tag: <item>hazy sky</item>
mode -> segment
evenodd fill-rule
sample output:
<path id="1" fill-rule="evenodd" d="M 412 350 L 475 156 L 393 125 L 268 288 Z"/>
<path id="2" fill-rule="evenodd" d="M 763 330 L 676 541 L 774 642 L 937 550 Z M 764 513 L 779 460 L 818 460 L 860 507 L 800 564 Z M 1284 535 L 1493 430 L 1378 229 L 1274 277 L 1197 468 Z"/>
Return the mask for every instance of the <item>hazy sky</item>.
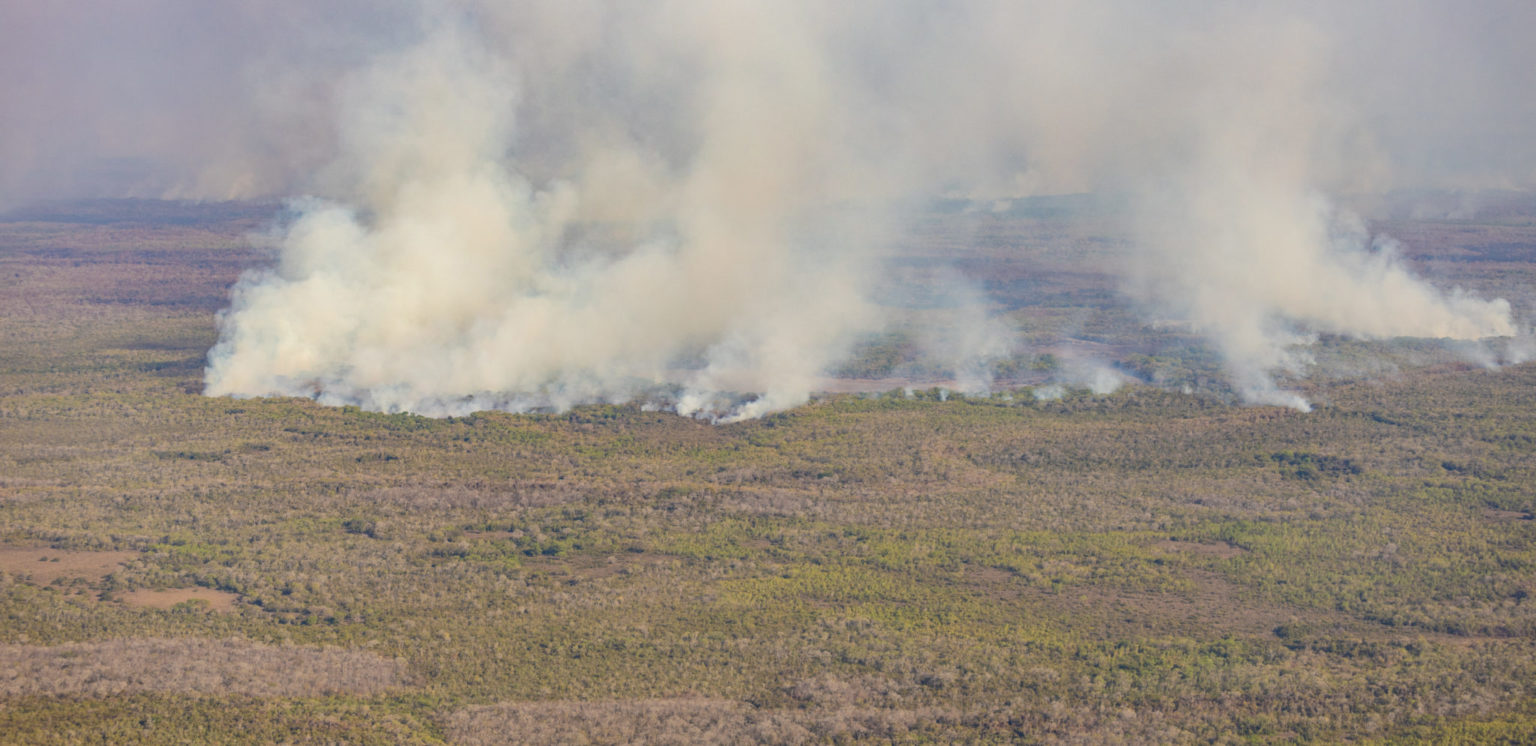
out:
<path id="1" fill-rule="evenodd" d="M 611 65 L 660 63 L 667 51 L 644 48 L 658 37 L 656 22 L 689 24 L 681 15 L 713 12 L 674 2 L 546 2 L 492 3 L 329 0 L 323 3 L 282 0 L 219 4 L 192 0 L 103 0 L 89 3 L 9 2 L 0 11 L 0 205 L 50 197 L 134 195 L 210 198 L 283 195 L 313 189 L 314 172 L 335 155 L 335 83 L 373 57 L 415 42 L 442 16 L 474 14 L 493 45 L 534 39 L 546 56 L 517 74 L 532 75 L 567 62 L 558 55 L 588 55 L 589 74 Z M 1316 38 L 1305 63 L 1321 68 L 1311 73 L 1376 156 L 1369 186 L 1529 186 L 1536 181 L 1536 4 L 1519 0 L 1474 2 L 1355 1 L 1303 3 L 1130 2 L 988 3 L 852 2 L 845 13 L 807 12 L 807 43 L 825 43 L 828 31 L 864 36 L 852 41 L 871 80 L 897 89 L 897 77 L 929 74 L 934 67 L 960 66 L 982 95 L 1006 100 L 980 104 L 1001 109 L 1048 105 L 1046 101 L 1005 101 L 1019 95 L 1074 96 L 1073 82 L 1138 75 L 1150 53 L 1171 61 L 1188 50 L 1246 33 L 1244 15 L 1273 28 L 1275 40 L 1288 44 L 1298 28 Z M 1022 65 L 971 51 L 981 35 L 986 47 L 1048 43 L 1052 53 Z M 648 110 L 622 90 L 565 91 L 574 98 L 613 95 L 631 108 L 622 115 L 642 124 L 674 113 Z M 630 51 L 592 55 L 594 38 Z M 1066 27 L 1067 37 L 1042 39 L 1032 28 Z M 946 112 L 905 113 L 942 127 Z M 855 13 L 862 21 L 854 29 L 831 28 Z M 658 76 L 627 75 L 608 80 L 616 85 Z M 1267 51 L 1235 46 L 1223 53 L 1239 56 Z M 1017 85 L 1016 76 L 1039 78 L 1036 84 Z"/>

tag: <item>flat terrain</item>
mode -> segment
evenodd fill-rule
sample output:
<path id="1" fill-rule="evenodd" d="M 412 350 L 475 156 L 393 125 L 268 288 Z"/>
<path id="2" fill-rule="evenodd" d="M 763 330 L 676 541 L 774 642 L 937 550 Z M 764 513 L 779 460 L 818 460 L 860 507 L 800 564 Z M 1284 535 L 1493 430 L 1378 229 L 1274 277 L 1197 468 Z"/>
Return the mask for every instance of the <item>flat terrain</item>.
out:
<path id="1" fill-rule="evenodd" d="M 1536 363 L 1484 370 L 1430 341 L 1323 342 L 1319 360 L 1363 362 L 1297 382 L 1319 406 L 1310 413 L 1230 404 L 1198 339 L 1137 321 L 1105 276 L 1072 259 L 1076 244 L 1114 247 L 1087 219 L 1053 213 L 941 217 L 902 261 L 915 268 L 936 262 L 960 220 L 978 240 L 954 241 L 959 271 L 989 280 L 1036 347 L 1014 362 L 1047 378 L 1050 345 L 1102 345 L 1104 364 L 1207 383 L 1185 392 L 1135 383 L 1106 396 L 1068 388 L 1059 399 L 1037 400 L 1026 387 L 967 397 L 932 389 L 836 394 L 762 420 L 719 426 L 631 406 L 586 407 L 558 414 L 432 418 L 325 407 L 304 399 L 218 400 L 199 395 L 202 365 L 229 282 L 264 258 L 247 243 L 271 208 L 106 202 L 10 216 L 0 234 L 0 742 L 579 743 L 583 742 L 1530 743 L 1536 736 Z M 1519 212 L 1478 222 L 1392 217 L 1415 263 L 1435 278 L 1521 299 L 1536 266 L 1536 227 Z M 902 339 L 874 341 L 849 376 L 901 381 Z M 917 273 L 886 288 L 893 296 L 923 285 Z"/>

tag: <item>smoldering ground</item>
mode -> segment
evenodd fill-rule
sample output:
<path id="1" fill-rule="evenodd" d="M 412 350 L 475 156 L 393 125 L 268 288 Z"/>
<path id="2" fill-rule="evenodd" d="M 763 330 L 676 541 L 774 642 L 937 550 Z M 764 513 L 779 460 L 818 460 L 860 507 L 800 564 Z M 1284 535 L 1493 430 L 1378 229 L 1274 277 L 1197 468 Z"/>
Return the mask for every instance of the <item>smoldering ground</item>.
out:
<path id="1" fill-rule="evenodd" d="M 261 14 L 162 0 L 138 0 L 93 22 L 83 10 L 9 8 L 6 36 L 29 35 L 5 90 L 9 199 L 25 195 L 51 153 L 69 153 L 67 173 L 37 182 L 43 196 L 101 191 L 203 197 L 304 194 L 273 238 L 277 264 L 248 273 L 233 293 L 206 376 L 209 395 L 297 394 L 391 410 L 446 412 L 490 406 L 512 408 L 664 396 L 676 410 L 744 418 L 804 402 L 822 372 L 890 319 L 869 293 L 883 253 L 934 196 L 961 195 L 983 205 L 1036 195 L 1093 192 L 1123 198 L 1135 256 L 1118 268 L 1130 293 L 1163 316 L 1187 319 L 1223 352 L 1233 384 L 1251 401 L 1307 406 L 1274 383 L 1274 373 L 1304 367 L 1310 335 L 1476 339 L 1519 335 L 1509 303 L 1425 283 L 1334 197 L 1406 186 L 1527 188 L 1536 182 L 1531 51 L 1519 29 L 1536 28 L 1536 10 L 1514 1 L 1453 8 L 1443 3 L 1220 3 L 874 2 L 415 2 L 334 5 L 325 13 L 278 1 Z M 967 372 L 1011 345 L 993 339 L 1010 331 L 971 288 L 954 289 L 973 306 L 937 346 Z M 180 53 L 158 51 L 153 23 L 194 29 Z M 110 78 L 133 79 L 155 105 L 106 94 Z M 97 50 L 79 62 L 43 49 L 50 38 Z"/>

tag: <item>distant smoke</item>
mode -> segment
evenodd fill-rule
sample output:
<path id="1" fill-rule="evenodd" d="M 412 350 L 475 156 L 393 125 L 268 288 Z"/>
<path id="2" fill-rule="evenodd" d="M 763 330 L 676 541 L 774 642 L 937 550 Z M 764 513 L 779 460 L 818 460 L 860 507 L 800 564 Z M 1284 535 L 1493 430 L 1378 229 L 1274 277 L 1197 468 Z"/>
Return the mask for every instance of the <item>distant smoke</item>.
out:
<path id="1" fill-rule="evenodd" d="M 384 409 L 442 412 L 659 397 L 685 413 L 749 417 L 803 402 L 824 369 L 886 322 L 867 296 L 882 251 L 929 198 L 962 192 L 985 204 L 1033 195 L 1092 191 L 1125 197 L 1139 253 L 1125 270 L 1128 286 L 1149 304 L 1193 321 L 1224 351 L 1234 383 L 1250 400 L 1306 407 L 1272 376 L 1303 364 L 1310 335 L 1480 337 L 1516 334 L 1509 305 L 1427 286 L 1397 261 L 1393 248 L 1326 197 L 1405 186 L 1528 187 L 1536 183 L 1533 5 L 1363 2 L 1279 4 L 965 1 L 946 3 L 717 0 L 337 3 L 324 12 L 284 0 L 259 13 L 176 0 L 133 0 L 103 13 L 16 2 L 0 12 L 2 200 L 93 193 L 226 197 L 286 191 L 308 193 L 276 237 L 280 263 L 241 280 L 209 360 L 207 394 L 301 394 Z M 954 354 L 984 362 L 1014 345 L 957 339 Z M 165 34 L 188 40 L 187 58 L 165 58 Z M 982 312 L 967 329 L 1008 328 Z M 137 81 L 139 96 L 111 93 L 122 80 Z"/>
<path id="2" fill-rule="evenodd" d="M 1020 351 L 1019 330 L 991 310 L 985 295 L 957 273 L 941 272 L 927 279 L 930 287 L 924 288 L 940 308 L 937 313 L 913 322 L 911 330 L 920 360 L 930 361 L 953 376 L 953 386 L 961 393 L 975 395 L 988 393 L 994 385 L 993 365 Z"/>
<path id="3" fill-rule="evenodd" d="M 1151 250 L 1139 276 L 1152 289 L 1149 295 L 1195 322 L 1222 350 L 1235 387 L 1250 401 L 1308 409 L 1307 402 L 1295 394 L 1277 389 L 1270 374 L 1275 371 L 1301 372 L 1310 360 L 1305 348 L 1319 332 L 1366 338 L 1409 336 L 1468 340 L 1517 334 L 1508 302 L 1480 300 L 1455 289 L 1446 294 L 1414 277 L 1399 261 L 1397 243 L 1388 237 L 1369 235 L 1357 218 L 1336 213 L 1321 197 L 1297 190 L 1274 189 L 1274 185 L 1248 185 L 1249 191 L 1233 193 L 1214 186 L 1222 180 L 1213 178 L 1212 185 L 1178 195 L 1179 203 L 1151 213 L 1156 221 L 1172 221 L 1178 232 L 1149 231 Z M 1264 199 L 1253 200 L 1253 189 L 1271 190 Z"/>

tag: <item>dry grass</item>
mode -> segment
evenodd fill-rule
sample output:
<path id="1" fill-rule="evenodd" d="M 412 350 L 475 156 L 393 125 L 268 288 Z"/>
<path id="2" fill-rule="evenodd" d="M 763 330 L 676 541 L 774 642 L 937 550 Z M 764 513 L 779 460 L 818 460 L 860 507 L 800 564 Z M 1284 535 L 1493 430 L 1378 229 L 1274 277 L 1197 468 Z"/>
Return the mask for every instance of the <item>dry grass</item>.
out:
<path id="1" fill-rule="evenodd" d="M 1209 556 L 1224 559 L 1228 559 L 1246 554 L 1247 550 L 1227 542 L 1182 542 L 1170 540 L 1156 544 L 1156 548 L 1168 551 Z"/>
<path id="2" fill-rule="evenodd" d="M 405 684 L 405 664 L 365 652 L 306 646 L 271 646 L 239 640 L 187 639 L 132 639 L 50 646 L 0 645 L 0 696 L 11 697 L 75 695 L 111 696 L 140 692 L 163 692 L 202 695 L 230 694 L 261 697 L 310 697 L 343 694 L 374 695 Z"/>
<path id="3" fill-rule="evenodd" d="M 237 594 L 208 588 L 195 587 L 161 590 L 142 589 L 119 594 L 117 599 L 131 606 L 144 608 L 169 609 L 184 602 L 198 602 L 206 604 L 207 608 L 213 611 L 228 613 L 234 611 L 236 601 L 240 598 Z"/>
<path id="4" fill-rule="evenodd" d="M 473 746 L 484 744 L 588 744 L 611 743 L 652 744 L 797 744 L 854 739 L 886 740 L 910 738 L 942 741 L 947 728 L 961 720 L 958 712 L 937 708 L 906 709 L 857 705 L 811 706 L 803 708 L 758 708 L 744 702 L 697 697 L 667 699 L 596 701 L 513 702 L 467 708 L 451 716 L 448 731 L 452 742 Z M 868 688 L 863 681 L 802 682 L 806 695 L 824 694 L 830 685 L 836 699 L 847 699 L 850 691 Z"/>
<path id="5" fill-rule="evenodd" d="M 800 743 L 809 739 L 809 733 L 791 723 L 776 722 L 771 716 L 762 722 L 746 704 L 730 700 L 693 698 L 607 702 L 551 702 L 509 703 L 469 708 L 453 715 L 448 729 L 453 742 L 469 745 L 513 743 L 542 744 L 643 743 L 699 744 L 706 743 Z M 753 732 L 766 726 L 776 732 Z"/>
<path id="6" fill-rule="evenodd" d="M 1521 520 L 1528 521 L 1533 520 L 1533 514 L 1528 511 L 1520 511 L 1506 510 L 1491 508 L 1485 508 L 1482 512 L 1484 516 L 1496 520 Z"/>

